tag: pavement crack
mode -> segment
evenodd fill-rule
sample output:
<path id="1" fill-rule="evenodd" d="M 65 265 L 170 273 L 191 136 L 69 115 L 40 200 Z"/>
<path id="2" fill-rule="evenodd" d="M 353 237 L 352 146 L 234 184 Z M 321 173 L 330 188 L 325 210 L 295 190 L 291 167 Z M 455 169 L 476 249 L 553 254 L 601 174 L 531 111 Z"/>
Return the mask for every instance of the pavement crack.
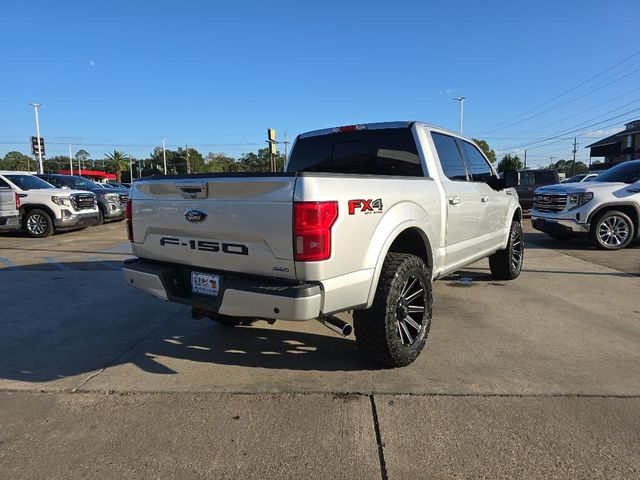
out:
<path id="1" fill-rule="evenodd" d="M 86 384 L 91 380 L 100 374 L 106 369 L 102 368 L 88 376 L 83 382 L 71 390 L 71 393 L 75 393 Z"/>
<path id="2" fill-rule="evenodd" d="M 379 463 L 380 463 L 381 479 L 384 480 L 388 480 L 388 475 L 386 463 L 384 453 L 384 444 L 382 440 L 377 411 L 374 395 L 369 395 L 370 402 L 371 406 L 373 423 L 375 432 L 378 449 Z"/>

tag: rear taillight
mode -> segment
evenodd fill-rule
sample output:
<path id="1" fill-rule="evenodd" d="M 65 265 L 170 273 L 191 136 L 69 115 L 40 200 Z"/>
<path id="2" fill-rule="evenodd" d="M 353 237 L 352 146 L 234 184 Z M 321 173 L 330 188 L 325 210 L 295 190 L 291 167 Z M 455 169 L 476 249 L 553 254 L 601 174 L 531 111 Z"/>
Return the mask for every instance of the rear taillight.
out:
<path id="1" fill-rule="evenodd" d="M 19 210 L 21 205 L 20 197 L 18 193 L 15 193 L 15 206 L 16 210 Z"/>
<path id="2" fill-rule="evenodd" d="M 294 259 L 298 261 L 319 261 L 328 259 L 331 255 L 331 228 L 335 222 L 338 216 L 338 203 L 334 201 L 329 202 L 294 202 Z"/>
<path id="3" fill-rule="evenodd" d="M 126 225 L 128 237 L 128 241 L 133 242 L 133 236 L 132 213 L 132 202 L 133 201 L 129 200 L 126 202 L 125 211 Z"/>

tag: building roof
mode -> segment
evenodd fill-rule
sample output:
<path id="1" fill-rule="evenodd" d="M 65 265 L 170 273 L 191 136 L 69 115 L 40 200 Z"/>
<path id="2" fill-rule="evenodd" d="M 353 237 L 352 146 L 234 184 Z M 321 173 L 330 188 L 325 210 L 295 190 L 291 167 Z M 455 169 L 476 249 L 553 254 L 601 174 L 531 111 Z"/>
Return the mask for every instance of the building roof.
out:
<path id="1" fill-rule="evenodd" d="M 612 135 L 598 141 L 585 147 L 586 148 L 598 147 L 607 145 L 611 145 L 622 141 L 622 136 L 636 133 L 640 133 L 640 118 L 632 121 L 625 124 L 625 129 Z"/>
<path id="2" fill-rule="evenodd" d="M 116 180 L 116 175 L 111 173 L 103 172 L 105 171 L 87 170 L 83 169 L 82 171 L 74 170 L 74 174 L 82 176 L 94 177 L 103 179 L 108 180 Z M 70 170 L 58 170 L 58 174 L 68 175 L 71 174 Z"/>

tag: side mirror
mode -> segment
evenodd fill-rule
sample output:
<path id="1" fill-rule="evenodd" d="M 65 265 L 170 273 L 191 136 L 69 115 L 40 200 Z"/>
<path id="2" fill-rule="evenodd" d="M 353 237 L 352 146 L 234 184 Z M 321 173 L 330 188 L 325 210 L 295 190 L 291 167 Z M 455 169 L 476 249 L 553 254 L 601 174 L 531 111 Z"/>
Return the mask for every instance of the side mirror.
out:
<path id="1" fill-rule="evenodd" d="M 503 173 L 503 182 L 504 188 L 509 188 L 514 187 L 520 184 L 520 174 L 518 170 L 512 169 L 514 170 L 505 170 Z"/>

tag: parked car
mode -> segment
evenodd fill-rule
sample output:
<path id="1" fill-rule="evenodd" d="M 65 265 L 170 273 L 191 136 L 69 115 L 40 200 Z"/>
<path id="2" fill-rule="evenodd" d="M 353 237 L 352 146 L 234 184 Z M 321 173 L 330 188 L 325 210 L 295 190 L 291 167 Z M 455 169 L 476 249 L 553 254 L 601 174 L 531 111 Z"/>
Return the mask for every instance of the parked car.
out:
<path id="1" fill-rule="evenodd" d="M 9 187 L 4 181 L 0 181 L 0 231 L 19 229 L 21 225 L 20 204 L 20 196 Z"/>
<path id="2" fill-rule="evenodd" d="M 30 236 L 38 238 L 50 236 L 55 232 L 88 227 L 96 223 L 98 218 L 98 209 L 95 195 L 90 192 L 73 189 L 59 189 L 34 175 L 19 171 L 0 171 L 0 186 L 11 189 L 19 198 L 22 217 L 22 227 Z"/>
<path id="3" fill-rule="evenodd" d="M 616 250 L 624 248 L 630 244 L 632 240 L 640 235 L 640 160 L 623 162 L 588 182 L 565 184 L 544 187 L 536 190 L 534 198 L 534 208 L 531 212 L 531 219 L 534 228 L 545 233 L 554 238 L 570 238 L 574 236 L 587 235 L 596 247 L 607 250 Z"/>
<path id="4" fill-rule="evenodd" d="M 99 208 L 97 225 L 101 225 L 106 221 L 124 220 L 125 215 L 124 207 L 128 198 L 128 190 L 122 189 L 105 188 L 99 184 L 86 179 L 80 176 L 53 174 L 39 174 L 38 177 L 59 188 L 68 188 L 93 192 L 96 196 Z"/>
<path id="5" fill-rule="evenodd" d="M 520 170 L 520 184 L 515 187 L 519 197 L 520 204 L 524 210 L 530 210 L 533 206 L 533 199 L 534 191 L 538 188 L 545 185 L 556 184 L 560 182 L 559 176 L 557 171 L 553 169 L 542 169 L 538 170 Z"/>
<path id="6" fill-rule="evenodd" d="M 410 365 L 423 349 L 431 322 L 433 281 L 488 256 L 493 278 L 508 280 L 518 278 L 523 264 L 522 213 L 513 186 L 517 184 L 518 172 L 511 169 L 502 180 L 470 138 L 419 122 L 395 122 L 338 127 L 298 135 L 284 173 L 205 174 L 166 176 L 136 181 L 127 208 L 129 238 L 136 258 L 124 264 L 126 283 L 165 300 L 191 305 L 194 318 L 207 317 L 224 324 L 238 324 L 244 318 L 303 320 L 317 319 L 333 330 L 348 336 L 351 326 L 333 315 L 352 309 L 358 350 L 384 366 Z"/>
<path id="7" fill-rule="evenodd" d="M 582 174 L 578 174 L 568 178 L 563 179 L 560 183 L 573 183 L 588 182 L 597 177 L 599 175 L 596 173 L 586 173 Z"/>

